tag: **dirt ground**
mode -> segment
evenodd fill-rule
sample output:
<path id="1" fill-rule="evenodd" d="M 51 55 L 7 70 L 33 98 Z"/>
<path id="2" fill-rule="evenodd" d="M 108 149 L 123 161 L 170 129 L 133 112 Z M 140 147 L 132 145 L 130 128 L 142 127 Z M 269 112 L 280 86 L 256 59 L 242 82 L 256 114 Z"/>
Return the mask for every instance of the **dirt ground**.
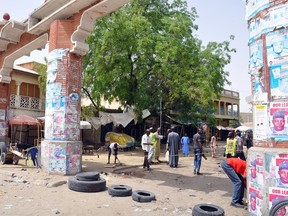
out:
<path id="1" fill-rule="evenodd" d="M 24 167 L 24 161 L 20 161 L 20 165 L 0 165 L 0 215 L 43 216 L 56 215 L 83 216 L 90 215 L 140 215 L 159 216 L 163 215 L 167 216 L 172 215 L 183 216 L 192 214 L 193 205 L 204 203 L 211 203 L 222 207 L 225 211 L 225 215 L 232 216 L 238 216 L 247 215 L 247 210 L 234 208 L 230 206 L 232 188 L 232 184 L 219 166 L 220 162 L 223 158 L 223 143 L 220 144 L 217 158 L 211 158 L 209 147 L 204 149 L 208 158 L 207 160 L 202 160 L 202 167 L 201 172 L 205 175 L 199 176 L 193 174 L 193 155 L 186 157 L 180 157 L 178 168 L 170 168 L 165 162 L 151 166 L 152 171 L 144 171 L 142 167 L 143 159 L 142 151 L 139 149 L 119 153 L 119 158 L 122 164 L 121 166 L 111 167 L 107 167 L 107 152 L 100 152 L 99 159 L 95 153 L 92 155 L 83 155 L 83 171 L 97 171 L 101 173 L 101 177 L 105 178 L 107 187 L 117 184 L 122 184 L 131 186 L 133 190 L 146 190 L 152 192 L 156 195 L 156 201 L 145 203 L 134 202 L 131 197 L 112 197 L 108 194 L 108 190 L 96 193 L 84 193 L 72 191 L 68 189 L 67 183 L 68 176 L 49 175 L 40 169 L 33 167 Z M 164 151 L 163 149 L 160 160 L 164 160 Z"/>

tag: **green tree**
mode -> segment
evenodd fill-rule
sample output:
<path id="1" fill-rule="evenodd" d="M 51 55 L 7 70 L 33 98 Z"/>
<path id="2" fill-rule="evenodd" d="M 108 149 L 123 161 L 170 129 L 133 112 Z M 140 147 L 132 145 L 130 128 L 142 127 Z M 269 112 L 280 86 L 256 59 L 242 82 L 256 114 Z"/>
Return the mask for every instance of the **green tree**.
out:
<path id="1" fill-rule="evenodd" d="M 133 1 L 110 15 L 98 20 L 92 33 L 87 39 L 90 49 L 83 61 L 84 70 L 83 85 L 99 108 L 101 96 L 108 101 L 117 100 L 124 106 L 128 105 L 133 107 L 137 115 L 141 117 L 141 111 L 146 108 L 155 113 L 159 111 L 159 102 L 161 98 L 164 112 L 170 113 L 175 112 L 180 120 L 194 119 L 194 121 L 203 120 L 207 121 L 211 118 L 213 111 L 212 101 L 219 96 L 225 83 L 228 83 L 227 77 L 228 73 L 224 71 L 224 66 L 230 62 L 230 53 L 235 50 L 229 48 L 229 42 L 217 43 L 211 42 L 205 48 L 195 34 L 198 27 L 194 23 L 197 16 L 195 8 L 188 11 L 186 2 L 182 0 L 149 0 Z"/>
<path id="2" fill-rule="evenodd" d="M 33 68 L 33 70 L 37 72 L 39 75 L 38 79 L 40 91 L 43 97 L 45 98 L 46 96 L 46 88 L 47 72 L 47 60 L 45 57 L 44 60 L 46 64 L 42 64 L 42 63 L 35 62 L 35 64 Z"/>

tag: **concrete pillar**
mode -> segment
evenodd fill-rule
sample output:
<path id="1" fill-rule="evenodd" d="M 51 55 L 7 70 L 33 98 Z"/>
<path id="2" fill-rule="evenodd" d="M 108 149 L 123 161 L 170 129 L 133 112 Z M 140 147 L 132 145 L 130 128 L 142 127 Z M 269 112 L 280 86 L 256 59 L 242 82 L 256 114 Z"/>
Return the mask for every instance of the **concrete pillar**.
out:
<path id="1" fill-rule="evenodd" d="M 8 123 L 8 111 L 10 99 L 9 84 L 4 83 L 0 83 L 0 141 L 5 142 L 6 142 L 7 145 L 9 143 L 8 128 L 9 128 Z"/>
<path id="2" fill-rule="evenodd" d="M 250 57 L 249 72 L 251 76 L 251 84 L 253 92 L 253 147 L 248 150 L 247 167 L 247 198 L 249 202 L 248 209 L 250 215 L 269 215 L 269 211 L 281 200 L 288 199 L 288 69 L 288 21 L 286 11 L 288 6 L 286 1 L 267 0 L 258 2 L 257 1 L 246 1 L 246 17 L 250 34 L 249 41 L 249 51 Z M 282 171 L 286 173 L 282 177 Z"/>
<path id="3" fill-rule="evenodd" d="M 20 87 L 22 82 L 18 81 L 15 81 L 16 87 L 17 88 L 16 91 L 16 96 L 19 96 L 20 94 Z"/>
<path id="4" fill-rule="evenodd" d="M 69 52 L 71 34 L 73 25 L 67 20 L 61 21 L 57 20 L 51 24 L 50 31 L 50 36 L 47 75 L 46 100 L 45 123 L 45 138 L 41 145 L 41 160 L 42 168 L 53 174 L 59 174 L 68 175 L 75 174 L 81 171 L 82 161 L 82 143 L 80 140 L 80 118 L 81 112 L 80 97 L 82 70 L 82 57 Z"/>

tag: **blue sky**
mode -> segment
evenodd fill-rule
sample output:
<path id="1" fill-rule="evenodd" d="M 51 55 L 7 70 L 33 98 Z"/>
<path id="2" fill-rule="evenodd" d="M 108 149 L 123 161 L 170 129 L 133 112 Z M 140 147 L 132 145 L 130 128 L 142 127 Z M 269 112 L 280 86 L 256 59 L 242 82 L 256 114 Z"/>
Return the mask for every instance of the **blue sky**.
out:
<path id="1" fill-rule="evenodd" d="M 230 74 L 228 79 L 233 84 L 224 87 L 227 89 L 240 92 L 240 112 L 249 112 L 250 107 L 246 102 L 245 98 L 251 94 L 250 81 L 248 73 L 249 54 L 248 45 L 248 34 L 247 23 L 245 19 L 245 3 L 241 0 L 187 0 L 189 8 L 195 7 L 199 17 L 196 22 L 199 27 L 197 34 L 199 39 L 205 44 L 210 41 L 222 42 L 229 39 L 229 35 L 235 35 L 235 40 L 231 43 L 231 47 L 236 48 L 237 53 L 232 55 L 231 63 L 225 68 Z M 0 0 L 0 15 L 2 16 L 5 12 L 9 13 L 12 20 L 22 21 L 26 19 L 31 12 L 42 4 L 45 0 L 31 0 L 27 1 L 21 0 Z M 16 62 L 21 62 L 35 60 L 42 61 L 44 54 L 39 60 L 40 51 L 33 51 L 30 58 L 24 57 Z"/>

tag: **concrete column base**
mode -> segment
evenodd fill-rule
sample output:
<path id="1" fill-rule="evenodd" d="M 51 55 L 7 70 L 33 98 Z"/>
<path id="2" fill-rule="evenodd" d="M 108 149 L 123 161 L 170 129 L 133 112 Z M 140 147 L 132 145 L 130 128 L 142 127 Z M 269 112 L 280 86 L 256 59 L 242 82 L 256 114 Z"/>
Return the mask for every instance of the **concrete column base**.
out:
<path id="1" fill-rule="evenodd" d="M 286 174 L 280 177 L 280 170 L 285 169 L 285 174 L 288 169 L 288 149 L 280 148 L 269 148 L 253 147 L 248 150 L 247 165 L 247 198 L 249 203 L 248 208 L 249 215 L 268 215 L 271 208 L 276 205 L 279 201 L 284 199 L 288 199 L 288 177 Z"/>
<path id="2" fill-rule="evenodd" d="M 41 142 L 41 161 L 42 169 L 50 174 L 67 175 L 72 175 L 81 172 L 82 164 L 82 141 L 61 141 L 49 140 L 45 140 Z"/>

